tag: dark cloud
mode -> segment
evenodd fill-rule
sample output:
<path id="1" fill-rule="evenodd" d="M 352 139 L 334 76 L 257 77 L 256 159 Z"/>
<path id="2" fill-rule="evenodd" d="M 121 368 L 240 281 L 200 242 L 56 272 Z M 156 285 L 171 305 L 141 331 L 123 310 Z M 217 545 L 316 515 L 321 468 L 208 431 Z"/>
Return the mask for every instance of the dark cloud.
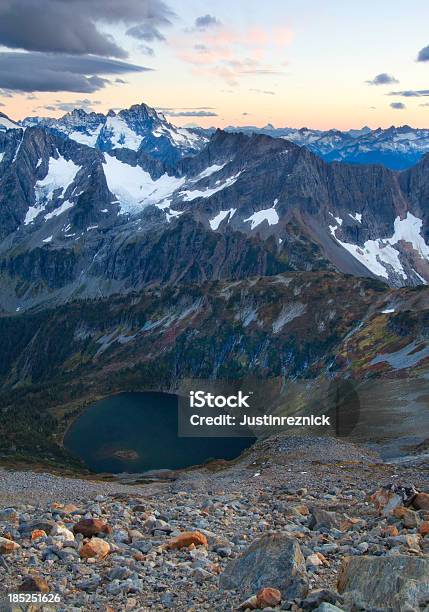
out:
<path id="1" fill-rule="evenodd" d="M 424 62 L 429 61 L 429 45 L 420 50 L 418 54 L 417 61 L 422 62 Z"/>
<path id="2" fill-rule="evenodd" d="M 391 92 L 386 95 L 392 96 L 413 97 L 422 97 L 429 96 L 429 90 L 405 90 L 403 91 L 397 91 Z"/>
<path id="3" fill-rule="evenodd" d="M 367 80 L 366 83 L 372 85 L 384 85 L 397 83 L 399 82 L 394 76 L 387 73 L 381 73 L 377 75 L 371 80 Z"/>
<path id="4" fill-rule="evenodd" d="M 221 24 L 221 22 L 213 16 L 209 14 L 206 14 L 206 15 L 198 17 L 195 21 L 195 28 L 199 30 L 205 30 L 209 28 L 215 27 L 219 27 Z"/>
<path id="5" fill-rule="evenodd" d="M 134 72 L 143 72 L 151 69 L 108 58 L 91 56 L 59 55 L 33 52 L 28 53 L 0 52 L 0 89 L 26 92 L 43 91 L 67 91 L 83 93 L 92 93 L 104 87 L 110 81 L 98 75 L 111 75 Z"/>
<path id="6" fill-rule="evenodd" d="M 47 106 L 41 106 L 37 108 L 41 108 L 52 111 L 59 111 L 70 112 L 78 108 L 81 108 L 88 112 L 94 111 L 93 106 L 99 105 L 102 103 L 98 100 L 91 100 L 87 98 L 82 99 L 77 99 L 73 101 L 69 102 L 64 102 L 60 100 L 56 100 L 55 104 L 51 104 Z"/>
<path id="7" fill-rule="evenodd" d="M 392 102 L 390 105 L 391 108 L 398 110 L 402 110 L 406 108 L 406 106 L 401 102 Z"/>
<path id="8" fill-rule="evenodd" d="M 97 29 L 97 24 L 102 23 L 149 24 L 153 27 L 169 22 L 174 15 L 162 0 L 92 0 L 43 0 L 43 4 L 38 0 L 0 0 L 0 44 L 8 48 L 32 51 L 60 53 L 82 55 L 90 54 L 108 57 L 125 58 L 129 54 L 107 34 L 103 33 Z"/>
<path id="9" fill-rule="evenodd" d="M 251 114 L 247 112 L 243 112 L 242 115 L 245 116 L 249 115 Z"/>
<path id="10" fill-rule="evenodd" d="M 130 36 L 148 42 L 165 41 L 165 37 L 159 30 L 159 29 L 152 24 L 141 24 L 128 29 L 126 33 Z M 162 25 L 170 25 L 170 21 L 166 19 L 166 22 Z"/>

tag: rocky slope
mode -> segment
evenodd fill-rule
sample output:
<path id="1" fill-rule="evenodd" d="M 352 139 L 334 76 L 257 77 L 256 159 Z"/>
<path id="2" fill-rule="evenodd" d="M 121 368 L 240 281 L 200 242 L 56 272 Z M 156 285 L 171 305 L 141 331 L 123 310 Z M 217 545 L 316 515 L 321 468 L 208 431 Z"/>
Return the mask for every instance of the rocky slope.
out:
<path id="1" fill-rule="evenodd" d="M 9 593 L 57 594 L 59 602 L 42 609 L 87 610 L 210 610 L 253 609 L 334 612 L 358 610 L 426 610 L 429 597 L 429 503 L 427 466 L 395 466 L 382 463 L 376 455 L 356 446 L 333 439 L 279 436 L 259 443 L 233 464 L 212 466 L 175 474 L 171 482 L 139 486 L 83 481 L 26 472 L 5 472 L 0 480 L 0 591 L 4 610 L 13 610 L 6 601 Z M 412 482 L 421 494 L 409 489 Z"/>
<path id="2" fill-rule="evenodd" d="M 420 439 L 425 427 L 425 412 L 417 398 L 427 393 L 428 335 L 428 292 L 426 288 L 391 290 L 374 280 L 342 276 L 331 272 L 303 273 L 299 272 L 233 282 L 214 282 L 170 288 L 155 288 L 123 297 L 75 302 L 50 310 L 0 318 L 0 335 L 4 339 L 0 351 L 1 412 L 0 417 L 0 447 L 4 456 L 32 456 L 40 461 L 51 459 L 65 463 L 71 460 L 57 444 L 65 427 L 88 403 L 99 397 L 130 390 L 175 390 L 183 378 L 241 378 L 254 375 L 260 378 L 307 382 L 297 395 L 284 396 L 284 404 L 289 411 L 311 409 L 313 401 L 317 403 L 319 390 L 325 393 L 331 379 L 345 377 L 365 386 L 360 393 L 364 399 L 368 393 L 368 381 L 384 379 L 371 414 L 380 414 L 382 436 L 386 437 L 396 421 L 382 412 L 387 409 L 416 412 L 416 430 L 409 434 Z M 401 381 L 401 396 L 394 384 Z"/>

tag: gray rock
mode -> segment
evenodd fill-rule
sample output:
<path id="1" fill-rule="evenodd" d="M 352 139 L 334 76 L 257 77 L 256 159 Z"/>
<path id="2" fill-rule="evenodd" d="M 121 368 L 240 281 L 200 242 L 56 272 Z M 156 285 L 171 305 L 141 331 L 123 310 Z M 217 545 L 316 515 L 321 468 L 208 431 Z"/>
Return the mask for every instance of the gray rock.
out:
<path id="1" fill-rule="evenodd" d="M 268 586 L 280 589 L 283 598 L 290 599 L 298 597 L 304 597 L 308 591 L 308 580 L 304 558 L 297 540 L 283 533 L 268 533 L 252 543 L 242 556 L 229 562 L 224 572 L 220 578 L 220 587 L 226 589 L 236 589 L 242 592 L 244 596 L 250 596 L 262 588 Z"/>
<path id="2" fill-rule="evenodd" d="M 401 612 L 406 609 L 418 609 L 429 600 L 429 557 L 414 557 L 403 555 L 385 557 L 373 557 L 369 556 L 346 558 L 340 572 L 338 582 L 338 591 L 343 594 L 348 605 L 357 607 L 361 606 L 365 609 L 372 608 L 387 609 L 396 612 Z"/>

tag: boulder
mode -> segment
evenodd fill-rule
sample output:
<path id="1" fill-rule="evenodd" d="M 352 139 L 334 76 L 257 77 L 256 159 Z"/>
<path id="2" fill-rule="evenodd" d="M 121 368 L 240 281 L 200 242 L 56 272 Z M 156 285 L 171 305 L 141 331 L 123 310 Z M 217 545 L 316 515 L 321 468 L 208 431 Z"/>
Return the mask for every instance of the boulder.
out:
<path id="1" fill-rule="evenodd" d="M 347 557 L 343 562 L 338 579 L 338 591 L 343 594 L 348 607 L 362 609 L 387 609 L 393 612 L 401 612 L 406 609 L 419 609 L 420 604 L 429 601 L 429 558 L 403 555 L 396 556 L 380 557 L 365 556 L 359 557 Z"/>
<path id="2" fill-rule="evenodd" d="M 91 558 L 95 558 L 100 560 L 105 558 L 110 552 L 110 547 L 109 543 L 104 540 L 100 538 L 93 537 L 85 543 L 82 546 L 80 550 L 80 557 L 86 559 Z"/>
<path id="3" fill-rule="evenodd" d="M 424 521 L 420 524 L 419 529 L 419 534 L 423 536 L 424 537 L 428 535 L 429 535 L 429 521 Z"/>
<path id="4" fill-rule="evenodd" d="M 281 594 L 279 590 L 274 588 L 268 587 L 260 589 L 256 595 L 256 602 L 258 607 L 262 609 L 269 607 L 273 607 L 279 605 L 281 601 Z"/>
<path id="5" fill-rule="evenodd" d="M 241 556 L 229 562 L 220 578 L 220 587 L 224 589 L 237 589 L 247 597 L 268 585 L 280 591 L 283 599 L 290 600 L 299 597 L 304 597 L 308 592 L 308 580 L 304 558 L 297 540 L 284 533 L 267 533 L 259 539 L 254 541 Z"/>
<path id="6" fill-rule="evenodd" d="M 398 506 L 400 507 L 395 508 L 392 514 L 396 518 L 402 520 L 406 528 L 417 528 L 420 522 L 418 514 L 414 511 L 408 508 L 402 506 Z"/>
<path id="7" fill-rule="evenodd" d="M 25 577 L 22 583 L 18 589 L 19 592 L 26 593 L 38 593 L 36 592 L 44 593 L 48 593 L 50 589 L 48 584 L 45 579 L 39 576 L 34 575 L 32 576 Z"/>
<path id="8" fill-rule="evenodd" d="M 169 540 L 165 545 L 165 549 L 178 549 L 191 546 L 191 545 L 208 547 L 207 537 L 198 531 L 192 531 L 190 532 L 184 532 L 177 536 Z"/>
<path id="9" fill-rule="evenodd" d="M 33 531 L 38 530 L 44 531 L 48 535 L 50 534 L 55 525 L 55 522 L 49 519 L 38 519 L 23 523 L 19 526 L 19 531 L 25 535 L 30 535 Z"/>
<path id="10" fill-rule="evenodd" d="M 83 519 L 81 520 L 73 526 L 73 533 L 76 534 L 80 533 L 85 537 L 91 537 L 103 533 L 108 534 L 112 532 L 112 529 L 105 522 L 100 519 L 88 518 L 90 519 Z"/>
<path id="11" fill-rule="evenodd" d="M 353 525 L 353 520 L 342 514 L 318 508 L 311 508 L 311 516 L 309 524 L 309 528 L 313 530 L 319 530 L 323 528 L 328 529 L 332 529 L 334 528 L 343 531 L 345 531 Z"/>
<path id="12" fill-rule="evenodd" d="M 390 488 L 383 488 L 378 490 L 373 494 L 370 497 L 371 502 L 373 503 L 377 511 L 380 515 L 387 516 L 392 513 L 395 509 L 403 504 L 403 497 L 399 493 L 394 490 Z"/>
<path id="13" fill-rule="evenodd" d="M 415 497 L 413 501 L 413 506 L 418 510 L 429 510 L 429 494 L 427 493 L 418 493 Z"/>
<path id="14" fill-rule="evenodd" d="M 0 554 L 5 555 L 5 554 L 9 554 L 19 549 L 20 545 L 12 540 L 2 537 L 0 537 Z"/>

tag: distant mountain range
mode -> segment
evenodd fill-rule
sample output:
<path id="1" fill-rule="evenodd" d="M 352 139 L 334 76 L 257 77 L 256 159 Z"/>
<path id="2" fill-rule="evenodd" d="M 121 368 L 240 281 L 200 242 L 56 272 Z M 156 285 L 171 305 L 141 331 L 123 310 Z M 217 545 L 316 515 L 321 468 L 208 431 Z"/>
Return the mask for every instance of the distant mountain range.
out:
<path id="1" fill-rule="evenodd" d="M 261 128 L 254 126 L 228 126 L 225 130 L 231 132 L 239 131 L 248 134 L 264 134 L 279 138 L 284 138 L 301 146 L 305 146 L 327 161 L 339 161 L 357 164 L 382 164 L 391 169 L 405 169 L 417 163 L 423 155 L 429 152 L 429 129 L 416 129 L 406 125 L 398 127 L 392 126 L 386 129 L 379 128 L 372 130 L 367 126 L 357 130 L 340 131 L 335 129 L 324 131 L 305 128 L 298 129 L 290 128 L 276 128 L 270 124 Z M 209 136 L 214 132 L 215 128 L 204 130 L 199 130 L 199 134 Z"/>
<path id="2" fill-rule="evenodd" d="M 213 133 L 175 127 L 154 109 L 142 104 L 106 115 L 76 110 L 60 119 L 29 118 L 18 124 L 1 114 L 0 149 L 0 306 L 5 311 L 17 312 L 45 304 L 53 305 L 82 297 L 107 296 L 161 283 L 170 284 L 271 275 L 285 271 L 330 269 L 353 275 L 377 277 L 392 286 L 427 284 L 429 280 L 429 156 L 423 156 L 415 166 L 398 172 L 381 165 L 327 163 L 322 157 L 333 156 L 333 143 L 359 147 L 365 141 L 391 142 L 392 156 L 409 142 L 423 143 L 425 131 L 408 128 L 340 133 L 297 130 L 275 137 L 249 129 L 249 134 L 217 130 Z"/>

